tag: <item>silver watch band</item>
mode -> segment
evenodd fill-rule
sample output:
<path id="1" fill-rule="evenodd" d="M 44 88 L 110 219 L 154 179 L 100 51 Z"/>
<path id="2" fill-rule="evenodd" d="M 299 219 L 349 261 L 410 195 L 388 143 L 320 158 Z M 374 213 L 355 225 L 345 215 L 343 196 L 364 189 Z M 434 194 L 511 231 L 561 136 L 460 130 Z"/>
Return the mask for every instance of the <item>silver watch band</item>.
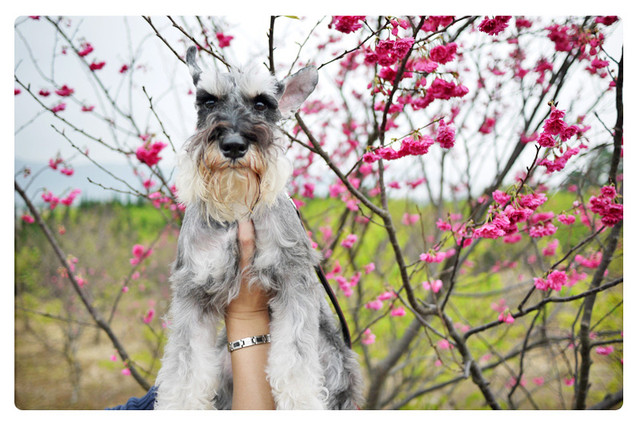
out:
<path id="1" fill-rule="evenodd" d="M 228 351 L 232 352 L 236 350 L 255 345 L 270 343 L 271 339 L 270 333 L 265 335 L 263 335 L 248 337 L 231 342 L 228 343 Z"/>

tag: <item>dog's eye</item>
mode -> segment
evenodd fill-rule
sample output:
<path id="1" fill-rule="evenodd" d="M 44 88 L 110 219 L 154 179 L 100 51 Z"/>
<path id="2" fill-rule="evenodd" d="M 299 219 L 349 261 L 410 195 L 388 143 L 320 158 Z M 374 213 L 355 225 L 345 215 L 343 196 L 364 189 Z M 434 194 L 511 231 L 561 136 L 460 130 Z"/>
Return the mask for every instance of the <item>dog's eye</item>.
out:
<path id="1" fill-rule="evenodd" d="M 213 99 L 210 99 L 204 102 L 204 106 L 209 109 L 211 109 L 216 105 L 217 101 Z"/>
<path id="2" fill-rule="evenodd" d="M 254 108 L 258 111 L 263 111 L 267 109 L 267 105 L 263 102 L 261 101 L 256 101 L 254 104 Z"/>

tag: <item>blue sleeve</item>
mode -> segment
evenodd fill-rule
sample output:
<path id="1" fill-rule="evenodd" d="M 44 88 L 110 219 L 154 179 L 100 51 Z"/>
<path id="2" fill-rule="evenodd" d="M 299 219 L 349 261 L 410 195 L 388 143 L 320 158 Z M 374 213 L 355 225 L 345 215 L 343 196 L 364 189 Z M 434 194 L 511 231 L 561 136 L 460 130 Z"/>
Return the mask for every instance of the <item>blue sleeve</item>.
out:
<path id="1" fill-rule="evenodd" d="M 155 402 L 157 389 L 156 386 L 152 386 L 144 397 L 133 397 L 128 400 L 124 405 L 120 405 L 110 408 L 105 408 L 108 410 L 153 410 Z"/>

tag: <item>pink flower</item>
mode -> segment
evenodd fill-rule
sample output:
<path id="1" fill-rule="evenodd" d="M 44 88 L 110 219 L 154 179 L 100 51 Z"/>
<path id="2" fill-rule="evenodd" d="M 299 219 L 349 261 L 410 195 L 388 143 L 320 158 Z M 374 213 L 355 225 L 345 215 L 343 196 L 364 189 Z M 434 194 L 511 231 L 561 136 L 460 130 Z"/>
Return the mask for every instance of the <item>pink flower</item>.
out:
<path id="1" fill-rule="evenodd" d="M 147 312 L 143 319 L 143 321 L 145 324 L 149 324 L 153 319 L 155 314 L 155 310 L 152 308 L 150 308 Z"/>
<path id="2" fill-rule="evenodd" d="M 558 291 L 560 291 L 563 285 L 567 284 L 567 277 L 566 272 L 562 271 L 555 270 L 548 274 L 546 282 L 549 288 Z"/>
<path id="3" fill-rule="evenodd" d="M 609 346 L 600 346 L 596 347 L 596 353 L 600 355 L 606 355 L 604 356 L 611 354 L 614 350 L 613 346 L 611 345 L 607 345 Z"/>
<path id="4" fill-rule="evenodd" d="M 478 237 L 485 238 L 496 239 L 505 235 L 507 233 L 495 224 L 493 223 L 487 223 L 474 230 L 473 235 L 474 238 L 480 238 Z"/>
<path id="5" fill-rule="evenodd" d="M 93 46 L 90 43 L 86 42 L 85 42 L 81 44 L 81 46 L 82 50 L 78 51 L 78 55 L 82 57 L 86 56 L 94 50 Z"/>
<path id="6" fill-rule="evenodd" d="M 453 349 L 454 347 L 454 345 L 446 339 L 441 339 L 443 340 L 439 340 L 437 344 L 440 349 L 445 350 Z"/>
<path id="7" fill-rule="evenodd" d="M 440 218 L 439 218 L 436 223 L 436 225 L 440 230 L 444 231 L 448 231 L 452 229 L 451 225 Z"/>
<path id="8" fill-rule="evenodd" d="M 23 221 L 26 223 L 34 223 L 35 220 L 31 215 L 27 214 L 23 214 L 21 217 L 22 221 Z"/>
<path id="9" fill-rule="evenodd" d="M 492 196 L 496 203 L 497 203 L 502 206 L 506 204 L 511 201 L 511 196 L 506 193 L 499 190 L 495 190 L 492 194 Z"/>
<path id="10" fill-rule="evenodd" d="M 358 238 L 357 235 L 351 234 L 350 234 L 341 242 L 341 246 L 342 246 L 348 249 L 352 248 L 353 246 L 356 242 Z"/>
<path id="11" fill-rule="evenodd" d="M 119 71 L 120 74 L 123 74 L 129 70 L 129 69 L 128 65 L 124 64 L 124 66 L 123 64 Z"/>
<path id="12" fill-rule="evenodd" d="M 496 35 L 500 33 L 506 29 L 511 16 L 496 16 L 491 19 L 485 16 L 485 17 L 478 27 L 479 31 L 486 33 L 489 35 Z"/>
<path id="13" fill-rule="evenodd" d="M 573 377 L 567 377 L 569 378 L 565 378 L 563 381 L 566 386 L 573 386 L 575 382 L 575 378 Z"/>
<path id="14" fill-rule="evenodd" d="M 117 356 L 114 354 L 110 356 L 110 360 L 113 361 L 117 361 Z"/>
<path id="15" fill-rule="evenodd" d="M 370 345 L 374 343 L 375 343 L 376 337 L 371 331 L 368 327 L 364 332 L 363 339 L 362 337 L 361 343 L 364 345 Z"/>
<path id="16" fill-rule="evenodd" d="M 575 216 L 568 214 L 570 215 L 565 214 L 561 214 L 557 216 L 558 221 L 566 225 L 569 225 L 574 223 L 575 221 Z"/>
<path id="17" fill-rule="evenodd" d="M 381 301 L 384 301 L 395 297 L 395 295 L 394 293 L 389 291 L 385 291 L 380 296 L 379 295 L 377 299 Z"/>
<path id="18" fill-rule="evenodd" d="M 51 111 L 54 113 L 60 112 L 65 110 L 66 106 L 66 104 L 65 103 L 61 103 L 51 108 Z"/>
<path id="19" fill-rule="evenodd" d="M 551 242 L 544 248 L 543 247 L 542 254 L 545 256 L 554 256 L 557 248 L 560 242 L 556 239 Z"/>
<path id="20" fill-rule="evenodd" d="M 373 262 L 368 264 L 364 267 L 365 274 L 369 274 L 374 271 L 376 267 L 374 263 Z"/>
<path id="21" fill-rule="evenodd" d="M 514 319 L 511 314 L 508 310 L 504 310 L 506 311 L 501 312 L 498 317 L 498 320 L 505 323 L 510 324 L 514 322 Z"/>
<path id="22" fill-rule="evenodd" d="M 95 106 L 84 106 L 84 104 L 81 108 L 81 111 L 84 112 L 90 112 L 94 110 Z"/>
<path id="23" fill-rule="evenodd" d="M 44 97 L 48 97 L 50 95 L 50 91 L 49 91 L 45 89 L 42 89 L 38 92 L 40 96 Z"/>
<path id="24" fill-rule="evenodd" d="M 488 134 L 491 133 L 494 128 L 495 124 L 495 119 L 493 118 L 488 117 L 488 119 L 487 117 L 478 131 L 484 134 Z"/>
<path id="25" fill-rule="evenodd" d="M 440 119 L 439 126 L 435 141 L 438 142 L 443 149 L 447 149 L 452 148 L 455 142 L 455 129 L 445 124 L 444 120 Z"/>
<path id="26" fill-rule="evenodd" d="M 436 46 L 430 50 L 429 54 L 429 58 L 433 61 L 437 62 L 441 64 L 445 64 L 451 61 L 455 58 L 457 49 L 457 43 L 448 43 L 450 44 Z"/>
<path id="27" fill-rule="evenodd" d="M 381 309 L 383 306 L 383 302 L 380 300 L 378 299 L 365 303 L 365 308 L 376 311 Z"/>
<path id="28" fill-rule="evenodd" d="M 396 308 L 392 310 L 391 309 L 390 316 L 395 317 L 402 317 L 406 315 L 406 313 L 404 307 L 400 306 Z"/>
<path id="29" fill-rule="evenodd" d="M 425 262 L 428 263 L 438 263 L 442 262 L 445 258 L 445 253 L 443 252 L 439 252 L 435 253 L 434 251 L 429 251 L 429 252 L 421 254 L 420 256 L 420 260 Z"/>
<path id="30" fill-rule="evenodd" d="M 106 64 L 105 61 L 99 62 L 95 62 L 94 60 L 89 66 L 90 70 L 92 71 L 101 70 L 105 65 Z"/>
<path id="31" fill-rule="evenodd" d="M 220 48 L 222 48 L 230 46 L 230 41 L 235 37 L 233 36 L 226 36 L 221 32 L 217 32 L 216 35 L 219 45 Z"/>
<path id="32" fill-rule="evenodd" d="M 154 166 L 163 158 L 159 156 L 160 151 L 165 148 L 168 144 L 161 142 L 157 142 L 150 144 L 146 143 L 138 148 L 136 152 L 136 156 L 139 161 L 150 166 Z"/>
<path id="33" fill-rule="evenodd" d="M 403 214 L 402 223 L 405 225 L 409 226 L 414 224 L 420 219 L 420 215 L 418 214 L 413 214 L 405 213 Z"/>
<path id="34" fill-rule="evenodd" d="M 443 285 L 443 282 L 438 279 L 430 282 L 426 281 L 422 283 L 422 286 L 426 289 L 431 289 L 432 292 L 437 293 L 439 292 Z"/>
<path id="35" fill-rule="evenodd" d="M 363 27 L 361 22 L 367 17 L 365 16 L 333 16 L 329 28 L 335 27 L 336 30 L 346 34 L 351 33 Z"/>
<path id="36" fill-rule="evenodd" d="M 55 91 L 56 94 L 62 97 L 67 97 L 73 94 L 75 90 L 69 87 L 65 84 L 60 89 L 56 90 Z"/>
<path id="37" fill-rule="evenodd" d="M 127 376 L 131 375 L 131 372 L 129 368 L 125 368 L 121 370 L 121 374 L 125 376 Z"/>

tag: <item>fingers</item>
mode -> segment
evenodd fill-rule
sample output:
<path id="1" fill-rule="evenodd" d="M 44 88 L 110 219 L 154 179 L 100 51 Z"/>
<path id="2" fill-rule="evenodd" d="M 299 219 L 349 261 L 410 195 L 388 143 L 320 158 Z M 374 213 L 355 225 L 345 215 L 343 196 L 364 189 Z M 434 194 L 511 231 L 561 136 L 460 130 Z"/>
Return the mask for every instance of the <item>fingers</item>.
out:
<path id="1" fill-rule="evenodd" d="M 240 253 L 240 262 L 241 268 L 246 267 L 253 256 L 255 249 L 255 233 L 253 224 L 251 220 L 247 220 L 238 222 L 238 238 Z"/>

